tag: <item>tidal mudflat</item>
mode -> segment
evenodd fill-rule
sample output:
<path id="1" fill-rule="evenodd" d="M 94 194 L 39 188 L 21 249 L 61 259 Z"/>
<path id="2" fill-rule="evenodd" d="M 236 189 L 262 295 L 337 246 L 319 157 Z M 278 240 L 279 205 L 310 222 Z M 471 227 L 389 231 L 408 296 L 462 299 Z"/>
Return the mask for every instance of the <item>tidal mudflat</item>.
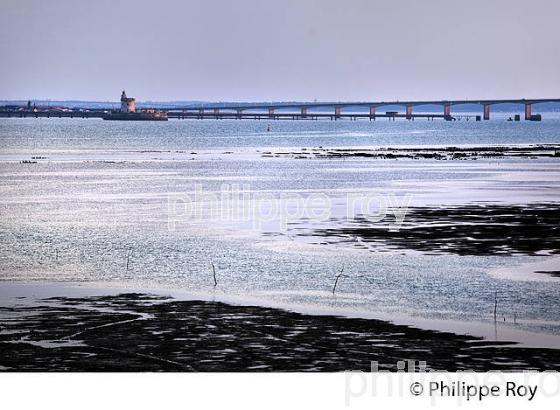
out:
<path id="1" fill-rule="evenodd" d="M 560 206 L 556 203 L 538 203 L 527 205 L 503 205 L 491 203 L 457 206 L 439 207 L 414 207 L 407 209 L 404 223 L 398 229 L 383 222 L 373 222 L 365 216 L 358 217 L 351 221 L 339 222 L 344 226 L 312 230 L 309 234 L 329 243 L 344 243 L 373 250 L 393 249 L 414 250 L 429 253 L 446 253 L 462 255 L 502 255 L 506 256 L 547 254 L 552 255 L 560 253 Z M 336 220 L 330 220 L 329 225 L 337 225 Z M 558 276 L 555 271 L 550 271 L 551 276 Z M 299 231 L 297 227 L 292 227 L 295 234 Z"/>
<path id="2" fill-rule="evenodd" d="M 36 300 L 31 304 L 0 308 L 0 370 L 9 371 L 312 371 L 371 371 L 372 362 L 376 362 L 379 370 L 397 370 L 398 361 L 425 362 L 425 370 L 466 370 L 477 371 L 500 370 L 560 370 L 560 350 L 516 347 L 514 343 L 496 342 L 445 332 L 429 331 L 379 320 L 308 315 L 264 307 L 235 305 L 205 301 L 180 301 L 158 296 L 134 293 L 105 296 L 75 297 L 58 297 Z"/>
<path id="3" fill-rule="evenodd" d="M 384 159 L 411 159 L 418 160 L 422 159 L 447 160 L 465 160 L 520 158 L 534 159 L 543 158 L 560 157 L 560 144 L 524 144 L 522 145 L 492 145 L 452 146 L 435 146 L 431 147 L 413 146 L 402 146 L 365 148 L 331 148 L 317 147 L 310 149 L 303 149 L 296 151 L 267 151 L 262 153 L 262 157 L 290 157 L 299 159 L 312 158 L 361 158 Z"/>

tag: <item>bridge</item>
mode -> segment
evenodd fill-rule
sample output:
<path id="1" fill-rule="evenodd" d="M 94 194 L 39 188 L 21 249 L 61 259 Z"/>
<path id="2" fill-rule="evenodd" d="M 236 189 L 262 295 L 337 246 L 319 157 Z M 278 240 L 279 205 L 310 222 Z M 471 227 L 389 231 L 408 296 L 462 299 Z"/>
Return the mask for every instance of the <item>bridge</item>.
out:
<path id="1" fill-rule="evenodd" d="M 403 118 L 410 120 L 417 118 L 426 118 L 430 120 L 437 118 L 452 120 L 473 117 L 477 120 L 490 120 L 490 106 L 504 104 L 517 104 L 523 107 L 525 120 L 540 120 L 542 116 L 533 113 L 533 105 L 541 103 L 560 103 L 560 98 L 542 98 L 536 99 L 435 100 L 406 101 L 332 102 L 299 102 L 277 103 L 211 103 L 184 105 L 152 106 L 145 104 L 138 104 L 143 109 L 153 109 L 166 112 L 169 118 L 186 119 L 190 118 L 197 119 L 288 119 L 292 120 L 305 119 L 328 119 L 335 120 L 345 118 L 353 120 L 363 118 L 373 120 L 377 118 L 386 118 L 390 119 Z M 87 109 L 72 109 L 65 107 L 32 109 L 21 106 L 17 110 L 0 107 L 0 117 L 51 117 L 90 118 L 101 117 L 114 107 Z M 463 113 L 452 115 L 452 106 L 471 104 L 479 105 L 482 110 L 482 116 Z M 414 108 L 427 105 L 440 106 L 442 110 L 439 114 L 435 113 L 414 112 Z M 384 107 L 403 107 L 402 112 L 396 111 L 380 111 Z M 364 108 L 368 108 L 361 112 L 343 111 L 351 108 Z"/>
<path id="2" fill-rule="evenodd" d="M 484 120 L 490 120 L 490 106 L 501 104 L 518 104 L 524 107 L 524 119 L 530 121 L 541 117 L 533 114 L 532 109 L 533 104 L 552 102 L 560 103 L 560 98 L 543 98 L 541 99 L 509 99 L 459 100 L 385 101 L 355 102 L 306 102 L 239 104 L 225 103 L 212 103 L 193 105 L 188 107 L 182 106 L 171 106 L 164 108 L 170 117 L 183 118 L 258 118 L 267 117 L 273 119 L 304 119 L 309 118 L 313 119 L 324 118 L 336 119 L 346 117 L 351 119 L 364 118 L 374 119 L 378 117 L 387 117 L 391 119 L 402 117 L 408 119 L 422 117 L 430 119 L 441 118 L 448 120 L 454 119 L 451 108 L 460 105 L 473 104 L 481 106 Z M 442 114 L 414 114 L 414 108 L 426 105 L 438 105 L 442 107 Z M 368 107 L 370 114 L 343 113 L 344 108 Z M 397 106 L 404 107 L 404 113 L 392 111 L 383 113 L 379 113 L 379 108 Z M 332 113 L 325 112 L 324 108 L 332 108 Z M 296 109 L 296 112 L 284 112 L 289 109 Z M 321 109 L 321 112 L 311 112 L 312 109 Z"/>

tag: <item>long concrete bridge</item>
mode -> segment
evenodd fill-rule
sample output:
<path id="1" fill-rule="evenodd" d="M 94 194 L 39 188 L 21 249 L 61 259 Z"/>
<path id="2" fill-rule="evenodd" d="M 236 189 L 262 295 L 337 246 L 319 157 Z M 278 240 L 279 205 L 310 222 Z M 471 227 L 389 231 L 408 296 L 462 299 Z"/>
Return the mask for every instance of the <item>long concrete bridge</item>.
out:
<path id="1" fill-rule="evenodd" d="M 541 98 L 539 99 L 502 99 L 468 100 L 375 101 L 363 102 L 299 102 L 277 103 L 211 103 L 184 105 L 154 106 L 150 107 L 146 104 L 138 104 L 141 109 L 154 109 L 167 112 L 169 118 L 188 119 L 186 118 L 202 119 L 206 118 L 213 119 L 329 119 L 334 120 L 344 118 L 354 120 L 362 118 L 373 120 L 377 118 L 404 118 L 411 120 L 418 118 L 454 120 L 463 117 L 490 120 L 490 106 L 502 104 L 517 104 L 523 107 L 525 120 L 540 120 L 541 116 L 533 112 L 533 105 L 548 102 L 560 103 L 560 98 Z M 17 110 L 8 110 L 0 108 L 0 117 L 54 117 L 87 118 L 102 117 L 114 107 L 86 109 L 72 109 L 63 107 L 31 109 L 22 106 Z M 452 107 L 467 104 L 479 105 L 482 110 L 482 116 L 463 113 L 452 115 Z M 414 108 L 427 105 L 439 105 L 442 111 L 439 113 L 414 112 Z M 382 107 L 402 107 L 403 111 L 381 111 Z M 348 108 L 362 108 L 360 112 L 351 112 Z"/>
<path id="2" fill-rule="evenodd" d="M 254 116 L 264 116 L 259 112 L 264 111 L 269 117 L 279 119 L 291 116 L 294 119 L 312 117 L 316 118 L 327 117 L 334 119 L 345 117 L 363 117 L 367 118 L 386 117 L 392 118 L 399 117 L 410 119 L 418 117 L 453 119 L 451 107 L 460 105 L 471 104 L 481 105 L 484 120 L 490 120 L 490 106 L 501 104 L 520 104 L 524 109 L 524 120 L 536 119 L 532 109 L 533 104 L 552 102 L 560 103 L 560 98 L 544 98 L 542 99 L 497 99 L 475 100 L 443 100 L 397 101 L 345 102 L 307 102 L 273 103 L 242 104 L 220 103 L 208 103 L 189 106 L 169 106 L 164 109 L 171 117 L 175 116 L 187 118 L 194 117 L 198 118 L 213 117 L 235 117 L 242 118 Z M 414 107 L 437 104 L 442 107 L 442 114 L 413 114 Z M 369 114 L 343 114 L 343 109 L 365 107 L 369 108 Z M 404 107 L 404 113 L 392 111 L 381 113 L 377 109 L 391 106 L 399 106 Z M 294 113 L 278 112 L 280 110 L 284 111 L 290 109 L 295 109 L 299 112 Z M 331 114 L 325 112 L 325 108 L 332 108 Z M 322 111 L 311 113 L 311 109 Z M 251 114 L 246 112 L 251 110 Z"/>

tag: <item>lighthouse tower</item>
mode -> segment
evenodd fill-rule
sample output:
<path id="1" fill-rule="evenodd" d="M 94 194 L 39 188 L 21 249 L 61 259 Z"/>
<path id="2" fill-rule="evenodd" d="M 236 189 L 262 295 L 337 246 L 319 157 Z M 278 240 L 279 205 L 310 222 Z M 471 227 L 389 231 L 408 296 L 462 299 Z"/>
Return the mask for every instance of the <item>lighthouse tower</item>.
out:
<path id="1" fill-rule="evenodd" d="M 133 98 L 128 98 L 125 93 L 124 89 L 121 95 L 121 112 L 126 113 L 130 113 L 135 112 L 135 99 Z"/>

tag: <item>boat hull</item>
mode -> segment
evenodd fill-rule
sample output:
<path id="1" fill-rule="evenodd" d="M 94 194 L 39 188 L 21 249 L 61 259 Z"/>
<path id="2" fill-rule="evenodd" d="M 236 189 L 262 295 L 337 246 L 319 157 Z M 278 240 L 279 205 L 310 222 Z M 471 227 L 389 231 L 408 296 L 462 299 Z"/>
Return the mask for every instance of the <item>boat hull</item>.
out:
<path id="1" fill-rule="evenodd" d="M 164 113 L 153 113 L 135 112 L 133 113 L 110 113 L 103 116 L 103 120 L 120 121 L 168 121 L 168 116 Z"/>

